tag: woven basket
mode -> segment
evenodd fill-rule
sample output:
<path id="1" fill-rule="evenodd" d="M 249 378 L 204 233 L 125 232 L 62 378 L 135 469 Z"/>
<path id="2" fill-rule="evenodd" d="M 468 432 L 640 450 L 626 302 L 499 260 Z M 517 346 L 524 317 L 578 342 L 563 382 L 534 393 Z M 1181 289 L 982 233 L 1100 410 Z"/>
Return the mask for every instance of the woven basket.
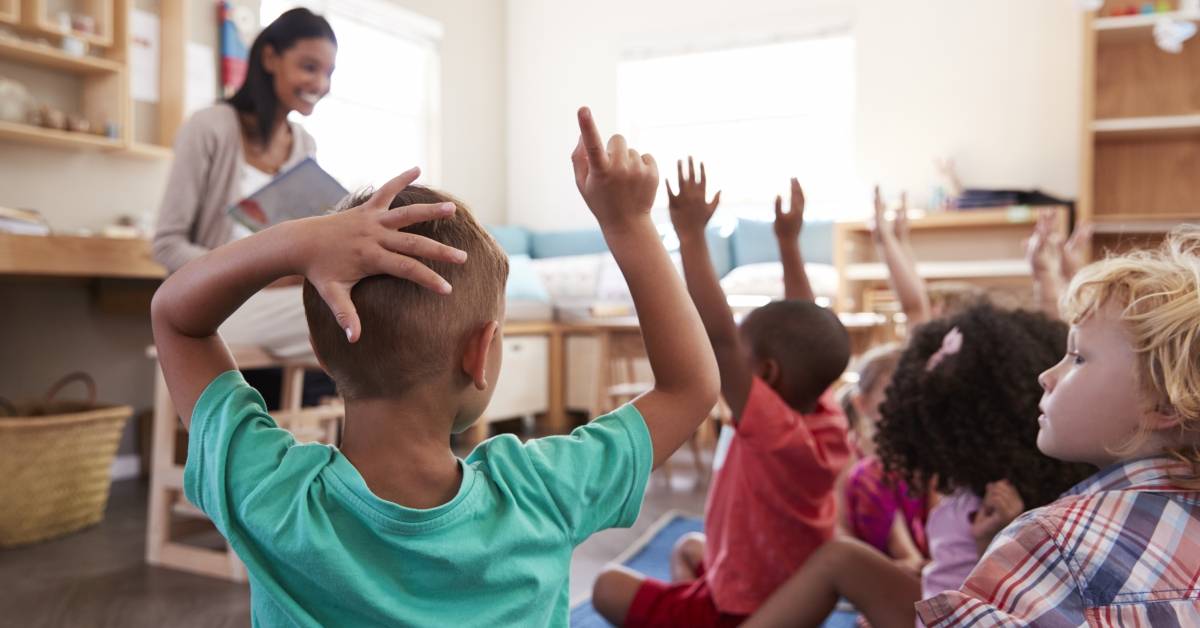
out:
<path id="1" fill-rule="evenodd" d="M 12 547 L 59 537 L 103 520 L 111 483 L 111 468 L 123 429 L 132 412 L 129 406 L 97 406 L 95 384 L 91 377 L 82 373 L 73 373 L 60 380 L 40 402 L 16 404 L 0 399 L 0 505 L 0 548 Z M 86 383 L 89 391 L 88 401 L 57 401 L 54 396 L 67 384 L 76 381 Z"/>

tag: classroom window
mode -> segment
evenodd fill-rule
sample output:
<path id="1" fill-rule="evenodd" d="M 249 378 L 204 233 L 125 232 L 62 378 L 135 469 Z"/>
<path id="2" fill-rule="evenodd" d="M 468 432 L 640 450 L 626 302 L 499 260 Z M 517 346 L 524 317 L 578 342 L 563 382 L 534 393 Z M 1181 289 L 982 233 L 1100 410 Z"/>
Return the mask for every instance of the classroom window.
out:
<path id="1" fill-rule="evenodd" d="M 783 194 L 786 202 L 790 176 L 799 177 L 807 198 L 806 217 L 829 219 L 864 213 L 854 167 L 854 41 L 848 34 L 781 43 L 625 60 L 618 70 L 618 103 L 620 128 L 629 134 L 630 145 L 656 156 L 662 176 L 674 178 L 676 160 L 692 155 L 707 165 L 710 192 L 722 189 L 722 200 L 716 220 L 727 224 L 737 218 L 772 220 L 774 196 Z M 656 220 L 667 221 L 665 189 L 661 189 L 656 201 Z"/>
<path id="2" fill-rule="evenodd" d="M 423 169 L 422 180 L 436 186 L 440 176 L 440 24 L 381 0 L 313 0 L 302 2 L 283 0 L 262 0 L 259 19 L 265 25 L 290 8 L 302 5 L 327 18 L 338 40 L 338 52 L 330 93 L 318 104 L 312 116 L 298 119 L 317 141 L 319 163 L 350 190 L 381 183 L 416 164 Z"/>

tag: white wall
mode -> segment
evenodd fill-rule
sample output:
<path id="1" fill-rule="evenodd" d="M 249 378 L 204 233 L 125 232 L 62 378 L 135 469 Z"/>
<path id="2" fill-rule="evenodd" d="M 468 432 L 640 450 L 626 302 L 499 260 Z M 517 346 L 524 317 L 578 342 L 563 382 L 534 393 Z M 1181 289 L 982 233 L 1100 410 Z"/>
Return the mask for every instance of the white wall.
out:
<path id="1" fill-rule="evenodd" d="M 1081 69 L 1081 18 L 1072 0 L 924 0 L 915 3 L 890 0 L 743 0 L 734 4 L 717 0 L 681 0 L 585 2 L 578 0 L 512 0 L 508 13 L 509 221 L 539 228 L 573 228 L 593 224 L 574 188 L 568 156 L 578 138 L 573 112 L 581 104 L 591 105 L 606 135 L 615 131 L 617 65 L 627 50 L 646 47 L 678 51 L 794 37 L 845 24 L 857 38 L 857 154 L 860 179 L 894 189 L 905 186 L 920 199 L 936 181 L 933 157 L 952 154 L 967 185 L 1033 188 L 1068 196 L 1076 195 Z M 661 162 L 678 156 L 659 156 Z"/>

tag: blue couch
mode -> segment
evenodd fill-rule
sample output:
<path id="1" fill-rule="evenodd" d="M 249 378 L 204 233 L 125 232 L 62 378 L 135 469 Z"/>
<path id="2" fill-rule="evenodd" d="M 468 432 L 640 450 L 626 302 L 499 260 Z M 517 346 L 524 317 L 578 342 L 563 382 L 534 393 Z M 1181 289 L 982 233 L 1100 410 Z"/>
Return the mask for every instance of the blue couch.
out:
<path id="1" fill-rule="evenodd" d="M 599 229 L 552 231 L 535 231 L 515 226 L 491 226 L 487 228 L 511 257 L 527 256 L 532 259 L 537 259 L 603 253 L 607 252 L 607 246 Z M 707 232 L 707 243 L 718 274 L 724 276 L 734 268 L 749 264 L 779 261 L 779 254 L 771 222 L 738 219 L 734 228 L 710 227 Z M 801 240 L 806 262 L 832 264 L 833 224 L 830 220 L 805 222 Z M 674 241 L 673 232 L 667 240 Z M 671 233 L 668 226 L 664 231 Z"/>

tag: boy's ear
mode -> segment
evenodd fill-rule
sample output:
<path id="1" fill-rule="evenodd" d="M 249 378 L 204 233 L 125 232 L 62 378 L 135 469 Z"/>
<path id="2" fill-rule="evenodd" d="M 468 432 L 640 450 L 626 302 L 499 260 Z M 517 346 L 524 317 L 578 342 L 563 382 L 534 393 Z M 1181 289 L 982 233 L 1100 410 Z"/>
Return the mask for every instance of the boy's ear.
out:
<path id="1" fill-rule="evenodd" d="M 462 370 L 469 377 L 476 389 L 481 390 L 486 390 L 488 386 L 486 367 L 493 340 L 498 332 L 500 324 L 496 321 L 490 321 L 471 335 L 462 359 Z"/>
<path id="2" fill-rule="evenodd" d="M 759 362 L 758 367 L 758 377 L 771 387 L 775 388 L 780 384 L 781 376 L 781 370 L 778 362 L 773 357 Z"/>

